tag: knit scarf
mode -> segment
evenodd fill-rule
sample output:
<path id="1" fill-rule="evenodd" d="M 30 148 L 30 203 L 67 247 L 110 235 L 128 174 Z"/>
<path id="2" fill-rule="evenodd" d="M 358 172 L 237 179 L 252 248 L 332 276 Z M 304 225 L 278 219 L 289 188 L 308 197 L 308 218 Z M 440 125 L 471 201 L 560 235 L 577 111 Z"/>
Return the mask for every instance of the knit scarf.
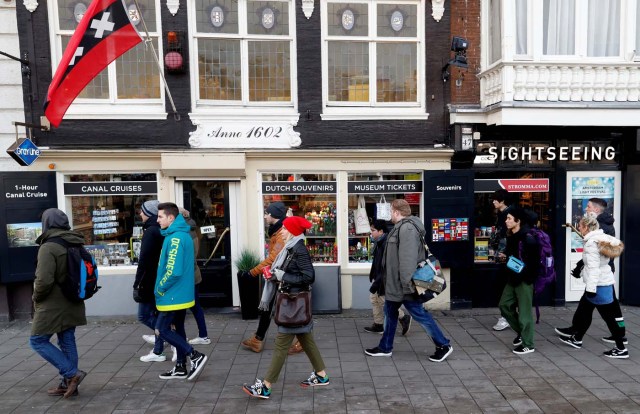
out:
<path id="1" fill-rule="evenodd" d="M 258 309 L 262 311 L 269 311 L 269 305 L 274 297 L 278 287 L 278 281 L 275 275 L 265 283 L 264 286 L 260 303 Z M 272 271 L 281 267 L 284 263 L 288 254 L 288 250 L 294 246 L 299 240 L 306 240 L 304 233 L 297 236 L 291 237 L 277 256 L 271 266 Z"/>

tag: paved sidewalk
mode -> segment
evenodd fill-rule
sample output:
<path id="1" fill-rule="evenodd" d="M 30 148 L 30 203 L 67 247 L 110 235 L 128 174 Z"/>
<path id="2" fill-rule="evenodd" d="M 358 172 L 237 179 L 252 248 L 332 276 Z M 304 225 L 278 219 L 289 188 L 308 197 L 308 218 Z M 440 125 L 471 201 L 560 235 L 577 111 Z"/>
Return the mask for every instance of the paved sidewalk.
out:
<path id="1" fill-rule="evenodd" d="M 143 363 L 138 358 L 151 350 L 140 338 L 149 331 L 133 319 L 91 319 L 90 324 L 77 330 L 81 368 L 89 373 L 79 388 L 80 396 L 68 399 L 47 396 L 46 389 L 57 384 L 55 369 L 40 358 L 28 347 L 29 323 L 21 322 L 0 325 L 0 413 L 9 413 L 231 413 L 313 412 L 322 413 L 501 413 L 505 412 L 586 413 L 640 413 L 640 308 L 623 306 L 631 359 L 619 360 L 604 358 L 601 353 L 612 346 L 599 340 L 609 332 L 597 313 L 582 349 L 577 350 L 560 343 L 553 331 L 554 326 L 569 326 L 574 307 L 542 308 L 542 321 L 536 328 L 536 352 L 519 357 L 511 352 L 514 335 L 510 329 L 496 333 L 491 329 L 498 315 L 497 309 L 433 312 L 436 318 L 452 341 L 454 352 L 444 363 L 433 363 L 427 359 L 435 347 L 416 323 L 406 338 L 397 334 L 392 358 L 364 356 L 363 348 L 377 346 L 380 335 L 363 332 L 363 328 L 372 322 L 368 311 L 346 311 L 340 315 L 317 316 L 314 332 L 331 380 L 330 386 L 304 390 L 297 385 L 310 374 L 311 367 L 304 353 L 289 357 L 280 379 L 274 386 L 271 400 L 250 399 L 241 389 L 241 385 L 265 374 L 271 358 L 273 334 L 267 338 L 266 350 L 259 355 L 242 349 L 238 343 L 254 331 L 257 321 L 241 321 L 239 314 L 206 314 L 212 344 L 195 347 L 211 357 L 196 383 L 159 380 L 158 375 L 172 366 L 171 362 Z M 187 333 L 197 332 L 193 318 L 187 315 Z"/>

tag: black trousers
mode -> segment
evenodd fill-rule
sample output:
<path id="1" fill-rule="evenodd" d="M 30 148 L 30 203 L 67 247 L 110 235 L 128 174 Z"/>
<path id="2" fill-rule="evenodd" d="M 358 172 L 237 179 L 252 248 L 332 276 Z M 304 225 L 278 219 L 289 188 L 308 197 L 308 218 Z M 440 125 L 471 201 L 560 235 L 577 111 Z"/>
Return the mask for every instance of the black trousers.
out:
<path id="1" fill-rule="evenodd" d="M 272 316 L 272 312 L 275 301 L 276 296 L 275 294 L 269 304 L 269 309 L 266 311 L 259 310 L 259 318 L 258 327 L 255 336 L 257 339 L 262 341 L 266 335 L 271 322 Z"/>
<path id="2" fill-rule="evenodd" d="M 616 343 L 617 349 L 624 349 L 623 339 L 626 333 L 624 322 L 619 302 L 616 297 L 614 289 L 614 299 L 612 303 L 601 305 L 595 305 L 588 300 L 585 293 L 581 298 L 578 306 L 572 320 L 572 329 L 574 330 L 576 340 L 581 340 L 590 326 L 592 321 L 593 310 L 597 309 L 602 318 L 605 322 Z"/>

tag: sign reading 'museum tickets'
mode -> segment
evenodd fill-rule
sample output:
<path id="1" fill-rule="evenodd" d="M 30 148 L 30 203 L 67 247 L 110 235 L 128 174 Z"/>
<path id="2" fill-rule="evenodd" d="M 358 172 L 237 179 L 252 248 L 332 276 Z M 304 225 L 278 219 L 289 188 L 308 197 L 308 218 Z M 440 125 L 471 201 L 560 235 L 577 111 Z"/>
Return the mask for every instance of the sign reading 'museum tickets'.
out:
<path id="1" fill-rule="evenodd" d="M 336 194 L 336 181 L 274 181 L 272 182 L 262 182 L 262 193 L 265 194 Z"/>
<path id="2" fill-rule="evenodd" d="M 68 182 L 64 183 L 64 195 L 132 195 L 153 194 L 157 193 L 157 181 L 125 181 L 119 182 L 112 181 L 110 182 Z"/>
<path id="3" fill-rule="evenodd" d="M 414 180 L 396 180 L 394 181 L 348 181 L 348 192 L 351 194 L 370 194 L 393 193 L 422 193 L 422 181 Z"/>

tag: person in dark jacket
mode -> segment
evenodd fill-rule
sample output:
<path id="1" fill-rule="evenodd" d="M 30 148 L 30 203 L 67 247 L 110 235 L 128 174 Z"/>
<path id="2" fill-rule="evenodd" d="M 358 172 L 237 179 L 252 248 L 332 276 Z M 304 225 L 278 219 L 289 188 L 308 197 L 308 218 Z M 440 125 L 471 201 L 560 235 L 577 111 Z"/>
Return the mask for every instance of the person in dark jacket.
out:
<path id="1" fill-rule="evenodd" d="M 395 199 L 391 204 L 392 222 L 396 224 L 388 236 L 384 256 L 385 314 L 383 335 L 377 347 L 365 349 L 365 355 L 377 357 L 391 357 L 398 318 L 398 311 L 402 304 L 418 325 L 419 324 L 431 338 L 436 346 L 436 352 L 428 358 L 434 362 L 442 362 L 454 351 L 450 343 L 429 312 L 425 309 L 412 279 L 418 263 L 425 259 L 426 252 L 422 241 L 426 232 L 421 220 L 411 214 L 411 207 L 405 199 Z"/>
<path id="2" fill-rule="evenodd" d="M 154 289 L 156 281 L 158 264 L 164 239 L 160 232 L 160 227 L 157 221 L 158 208 L 159 200 L 147 200 L 141 206 L 140 215 L 143 225 L 143 233 L 139 258 L 133 289 L 133 298 L 138 304 L 138 320 L 154 332 L 157 318 Z M 144 362 L 161 362 L 166 360 L 164 353 L 164 342 L 153 334 L 143 335 L 143 340 L 155 346 L 147 355 L 143 355 L 140 360 Z"/>
<path id="3" fill-rule="evenodd" d="M 372 305 L 373 315 L 374 320 L 372 325 L 363 329 L 367 332 L 383 334 L 383 330 L 384 314 L 384 274 L 383 259 L 387 236 L 387 226 L 385 220 L 376 220 L 370 225 L 372 241 L 374 245 L 373 250 L 373 258 L 369 276 L 371 284 L 370 289 L 370 301 Z M 399 321 L 402 327 L 402 335 L 406 335 L 410 329 L 411 323 L 411 316 L 404 313 L 403 309 L 399 309 Z"/>
<path id="4" fill-rule="evenodd" d="M 279 284 L 281 291 L 293 293 L 309 290 L 315 279 L 315 273 L 310 255 L 305 245 L 305 239 L 304 230 L 311 228 L 311 223 L 303 218 L 295 216 L 284 219 L 281 231 L 285 240 L 285 246 L 275 259 L 271 267 L 273 276 L 267 280 L 260 306 L 264 308 L 268 306 Z M 295 328 L 279 326 L 275 342 L 275 347 L 270 366 L 264 379 L 257 378 L 254 384 L 243 384 L 243 391 L 252 397 L 266 399 L 270 398 L 272 384 L 276 382 L 286 359 L 288 350 L 295 336 L 301 344 L 314 369 L 309 378 L 301 382 L 300 386 L 304 388 L 329 385 L 329 377 L 325 371 L 325 365 L 313 337 L 313 318 L 307 325 Z"/>
<path id="5" fill-rule="evenodd" d="M 495 191 L 492 197 L 492 202 L 493 206 L 496 210 L 497 217 L 495 225 L 495 232 L 491 235 L 490 244 L 494 251 L 494 261 L 500 263 L 504 258 L 504 249 L 506 248 L 507 228 L 505 222 L 508 214 L 513 207 L 510 205 L 509 194 L 505 189 L 500 189 Z M 506 281 L 503 276 L 502 272 L 498 272 L 497 279 L 495 284 L 496 300 L 499 300 L 506 284 Z M 501 316 L 493 327 L 494 330 L 499 331 L 506 329 L 509 325 L 505 318 Z"/>
<path id="6" fill-rule="evenodd" d="M 513 208 L 508 214 L 505 222 L 508 229 L 507 243 L 505 253 L 507 261 L 501 269 L 507 282 L 500 300 L 499 307 L 502 315 L 517 334 L 513 342 L 515 348 L 513 352 L 520 355 L 535 352 L 534 335 L 534 322 L 532 310 L 533 292 L 533 284 L 539 273 L 540 258 L 539 245 L 535 237 L 528 234 L 530 229 L 529 222 L 530 218 L 525 210 L 518 208 Z M 524 262 L 524 266 L 519 273 L 509 268 L 508 261 L 511 256 Z"/>
<path id="7" fill-rule="evenodd" d="M 57 369 L 61 377 L 61 383 L 56 387 L 48 390 L 49 396 L 62 396 L 66 398 L 78 395 L 78 387 L 86 375 L 84 371 L 78 369 L 78 355 L 75 337 L 75 327 L 87 324 L 84 302 L 71 302 L 64 295 L 60 286 L 68 275 L 67 260 L 67 250 L 63 245 L 53 242 L 52 238 L 58 238 L 71 245 L 84 245 L 84 239 L 81 234 L 70 230 L 68 218 L 64 212 L 53 207 L 44 211 L 42 217 L 42 234 L 35 240 L 39 246 L 32 299 L 34 304 L 34 314 L 30 339 L 31 348 Z M 59 349 L 49 341 L 54 334 L 58 337 Z"/>

